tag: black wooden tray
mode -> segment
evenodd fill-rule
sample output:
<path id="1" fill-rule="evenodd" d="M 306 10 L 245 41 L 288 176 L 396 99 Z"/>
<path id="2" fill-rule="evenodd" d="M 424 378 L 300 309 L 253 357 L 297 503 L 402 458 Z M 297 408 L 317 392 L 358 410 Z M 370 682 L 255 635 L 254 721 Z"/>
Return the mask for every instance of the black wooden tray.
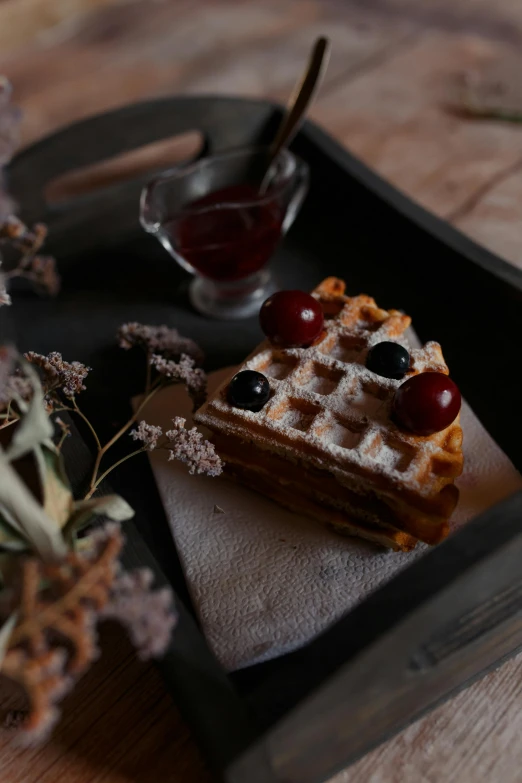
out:
<path id="1" fill-rule="evenodd" d="M 160 665 L 180 707 L 184 710 L 216 772 L 230 783 L 283 780 L 287 783 L 318 783 L 516 650 L 522 643 L 521 521 L 522 492 L 501 503 L 408 568 L 302 650 L 227 677 L 210 653 L 192 615 L 188 593 L 146 458 L 116 472 L 114 485 L 137 509 L 136 525 L 129 526 L 128 562 L 150 564 L 162 579 L 162 570 L 186 606 L 168 654 Z M 173 325 L 202 344 L 208 354 L 208 370 L 240 361 L 261 336 L 255 319 L 238 324 L 210 322 L 190 309 L 186 295 L 187 277 L 152 238 L 142 234 L 137 220 L 138 196 L 143 181 L 120 184 L 51 208 L 45 202 L 44 187 L 58 175 L 168 136 L 195 129 L 203 131 L 204 152 L 269 140 L 281 111 L 271 103 L 214 97 L 165 99 L 131 106 L 74 125 L 21 152 L 10 165 L 9 180 L 26 220 L 44 220 L 50 225 L 49 250 L 58 257 L 65 290 L 56 302 L 19 297 L 13 309 L 0 311 L 1 335 L 15 340 L 22 350 L 56 351 L 94 366 L 84 403 L 106 430 L 125 414 L 129 396 L 142 389 L 142 367 L 137 358 L 113 347 L 117 325 L 128 320 Z M 311 166 L 311 190 L 304 207 L 273 264 L 281 285 L 309 289 L 327 274 L 345 277 L 350 293 L 369 292 L 384 307 L 402 308 L 411 314 L 420 338 L 440 340 L 454 377 L 479 417 L 519 468 L 522 464 L 519 379 L 515 370 L 522 327 L 522 273 L 435 218 L 376 176 L 313 124 L 307 122 L 292 146 Z"/>

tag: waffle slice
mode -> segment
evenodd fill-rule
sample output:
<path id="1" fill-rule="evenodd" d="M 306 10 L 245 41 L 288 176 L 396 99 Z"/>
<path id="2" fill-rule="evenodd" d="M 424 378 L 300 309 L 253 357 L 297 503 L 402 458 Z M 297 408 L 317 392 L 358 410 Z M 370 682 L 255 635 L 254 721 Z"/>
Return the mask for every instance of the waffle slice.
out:
<path id="1" fill-rule="evenodd" d="M 389 339 L 408 345 L 404 333 L 411 321 L 402 312 L 381 310 L 369 296 L 347 297 L 343 280 L 328 278 L 312 293 L 322 305 L 325 316 L 325 329 L 313 346 L 307 348 L 279 349 L 266 341 L 259 345 L 239 369 L 255 369 L 269 378 L 272 397 L 259 413 L 232 407 L 225 399 L 229 378 L 199 410 L 194 419 L 209 428 L 229 475 L 289 508 L 350 535 L 356 535 L 400 551 L 412 549 L 419 540 L 434 545 L 448 535 L 448 522 L 459 497 L 453 480 L 462 472 L 462 434 L 458 417 L 447 429 L 429 436 L 418 436 L 397 427 L 390 418 L 391 402 L 399 381 L 379 376 L 365 368 L 365 359 L 370 346 Z M 406 377 L 430 370 L 449 373 L 439 345 L 431 341 L 421 349 L 409 349 L 413 361 Z"/>

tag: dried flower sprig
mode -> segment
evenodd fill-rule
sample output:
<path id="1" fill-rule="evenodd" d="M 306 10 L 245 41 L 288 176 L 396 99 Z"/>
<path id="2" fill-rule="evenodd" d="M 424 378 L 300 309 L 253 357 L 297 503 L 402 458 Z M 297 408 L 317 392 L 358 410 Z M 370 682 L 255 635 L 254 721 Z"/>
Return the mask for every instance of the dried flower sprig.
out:
<path id="1" fill-rule="evenodd" d="M 181 354 L 179 361 L 168 359 L 158 354 L 152 354 L 149 361 L 152 367 L 161 375 L 171 381 L 183 381 L 194 403 L 194 407 L 197 408 L 205 402 L 207 391 L 207 380 L 206 375 L 202 369 L 196 366 L 195 360 L 191 357 L 185 354 Z"/>
<path id="2" fill-rule="evenodd" d="M 37 371 L 11 348 L 0 349 L 1 388 L 4 401 L 17 370 L 23 370 L 31 391 L 27 401 L 16 394 L 7 404 L 17 405 L 18 423 L 3 439 L 0 448 L 0 565 L 3 588 L 0 593 L 0 672 L 3 697 L 7 683 L 12 683 L 11 694 L 26 694 L 23 706 L 18 701 L 11 725 L 22 723 L 17 738 L 27 743 L 44 739 L 59 716 L 56 703 L 98 654 L 96 624 L 108 614 L 116 619 L 121 613 L 121 584 L 127 584 L 118 561 L 122 538 L 119 527 L 108 527 L 102 532 L 79 534 L 99 513 L 118 522 L 132 517 L 132 510 L 123 499 L 113 495 L 75 502 L 64 468 L 62 456 L 50 440 L 54 430 L 45 409 L 44 394 Z M 166 591 L 152 592 L 150 582 L 130 574 L 133 585 L 134 614 L 128 606 L 124 620 L 131 633 L 133 619 L 137 625 L 135 639 L 143 644 L 145 655 L 163 650 L 174 622 L 171 597 Z M 155 626 L 152 612 L 165 630 L 153 649 L 142 629 Z M 59 375 L 58 369 L 50 373 L 53 383 Z M 66 375 L 62 380 L 66 385 L 72 380 Z M 67 432 L 67 426 L 63 425 L 62 438 Z M 149 613 L 144 620 L 140 611 Z"/>
<path id="3" fill-rule="evenodd" d="M 35 499 L 5 508 L 9 515 L 2 519 L 0 498 L 0 564 L 5 584 L 14 585 L 11 567 L 19 568 L 21 592 L 3 590 L 0 607 L 0 675 L 21 687 L 29 701 L 22 719 L 19 736 L 27 745 L 46 738 L 59 716 L 57 702 L 98 655 L 96 626 L 103 618 L 117 619 L 125 626 L 141 658 L 162 654 L 176 621 L 169 589 L 151 590 L 152 574 L 146 570 L 127 574 L 117 564 L 122 539 L 118 528 L 100 537 L 92 533 L 78 540 L 76 532 L 88 523 L 94 513 L 103 513 L 116 520 L 128 519 L 130 508 L 120 497 L 92 498 L 104 478 L 117 466 L 136 454 L 159 448 L 169 451 L 169 457 L 187 464 L 188 472 L 218 476 L 223 466 L 214 448 L 195 428 L 186 429 L 184 419 L 177 417 L 168 431 L 139 419 L 142 410 L 158 389 L 181 380 L 194 397 L 205 394 L 206 377 L 193 356 L 183 352 L 174 354 L 182 347 L 201 357 L 198 347 L 166 327 L 144 327 L 130 332 L 150 336 L 156 351 L 146 348 L 146 360 L 150 370 L 148 391 L 130 420 L 103 446 L 92 424 L 79 408 L 77 398 L 83 392 L 90 369 L 80 362 L 68 362 L 56 351 L 45 356 L 31 351 L 22 359 L 13 348 L 0 348 L 0 414 L 5 418 L 2 426 L 17 423 L 8 451 L 2 454 L 5 475 L 0 482 L 0 492 L 16 479 L 8 459 L 33 451 L 40 466 L 42 507 Z M 83 501 L 75 502 L 61 464 L 60 448 L 71 429 L 57 415 L 63 410 L 79 414 L 90 428 L 99 449 L 88 493 Z M 113 444 L 127 431 L 139 447 L 101 472 L 101 460 Z M 62 432 L 57 448 L 48 441 L 52 432 L 45 408 Z M 20 553 L 34 553 L 21 567 Z M 165 347 L 166 356 L 159 352 L 159 346 Z"/>
<path id="4" fill-rule="evenodd" d="M 95 430 L 90 421 L 80 409 L 76 400 L 76 396 L 86 389 L 84 382 L 91 369 L 80 362 L 66 362 L 59 352 L 51 352 L 46 356 L 30 351 L 23 356 L 27 363 L 38 368 L 44 397 L 44 403 L 48 413 L 67 411 L 78 414 L 86 423 L 98 444 L 99 440 Z M 11 402 L 13 398 L 29 400 L 32 393 L 32 386 L 24 375 L 23 367 L 18 365 L 10 375 L 7 382 L 5 395 Z M 2 426 L 7 426 L 20 418 L 20 412 L 15 405 L 8 404 L 6 416 Z M 0 409 L 2 406 L 2 396 L 0 392 Z M 61 427 L 59 420 L 54 421 Z"/>
<path id="5" fill-rule="evenodd" d="M 57 415 L 54 420 L 61 433 L 57 446 L 58 451 L 61 451 L 64 442 L 66 438 L 71 437 L 72 433 L 71 430 L 71 426 L 66 423 Z"/>
<path id="6" fill-rule="evenodd" d="M 31 352 L 24 360 L 13 348 L 0 346 L 0 428 L 14 426 L 3 433 L 0 448 L 0 615 L 0 677 L 3 687 L 8 681 L 25 694 L 25 703 L 9 713 L 9 726 L 22 729 L 15 735 L 26 744 L 44 740 L 59 716 L 57 702 L 98 655 L 97 624 L 108 617 L 123 623 L 142 658 L 163 654 L 176 620 L 170 589 L 152 590 L 152 574 L 146 570 L 125 574 L 118 560 L 123 538 L 117 526 L 95 534 L 84 530 L 98 513 L 120 522 L 132 516 L 132 509 L 119 496 L 91 497 L 110 468 L 100 477 L 98 459 L 87 499 L 75 502 L 64 467 L 61 447 L 71 428 L 56 414 L 65 409 L 81 416 L 93 434 L 100 459 L 114 441 L 138 420 L 140 409 L 110 442 L 102 446 L 93 426 L 77 405 L 77 397 L 84 389 L 89 368 L 79 362 L 66 362 L 57 351 L 45 356 Z M 31 228 L 14 216 L 14 205 L 3 185 L 2 166 L 9 161 L 17 140 L 19 113 L 10 103 L 10 84 L 0 76 L 0 286 L 0 306 L 12 304 L 7 285 L 16 277 L 29 281 L 38 293 L 56 296 L 61 285 L 54 259 L 40 253 L 48 230 L 40 223 Z M 149 327 L 131 323 L 121 336 L 125 347 L 141 344 L 147 355 L 147 383 L 144 404 L 163 384 L 183 380 L 194 395 L 203 393 L 205 376 L 195 366 L 203 358 L 196 344 L 167 327 Z M 162 375 L 149 361 L 153 353 L 181 364 L 177 377 Z M 138 453 L 146 449 L 142 438 L 154 439 L 154 428 L 137 427 L 142 436 Z M 52 419 L 61 431 L 58 446 L 53 445 Z M 34 473 L 26 484 L 28 467 Z"/>
<path id="7" fill-rule="evenodd" d="M 154 326 L 131 323 L 121 327 L 118 333 L 119 343 L 126 349 L 136 345 L 146 350 L 147 381 L 144 395 L 136 410 L 129 419 L 106 443 L 102 443 L 92 423 L 79 407 L 77 398 L 86 389 L 85 382 L 91 369 L 79 361 L 67 362 L 58 351 L 44 355 L 31 351 L 24 355 L 25 360 L 39 371 L 47 411 L 51 414 L 65 411 L 79 415 L 90 430 L 98 449 L 86 499 L 92 497 L 101 483 L 111 471 L 128 459 L 144 451 L 155 448 L 163 434 L 161 429 L 142 421 L 131 433 L 132 438 L 141 443 L 139 447 L 102 471 L 102 461 L 113 445 L 137 423 L 145 406 L 160 389 L 177 382 L 183 382 L 196 408 L 206 399 L 207 380 L 203 369 L 196 364 L 204 354 L 193 341 L 180 335 L 178 331 L 164 326 Z M 23 367 L 10 365 L 8 355 L 4 350 L 4 356 L 0 355 L 0 379 L 5 378 L 0 387 L 0 427 L 12 424 L 20 418 L 20 411 L 12 399 L 29 399 L 32 387 L 24 376 Z M 199 470 L 194 460 L 183 449 L 196 445 L 196 430 L 191 436 L 171 430 L 171 435 L 176 435 L 176 446 L 170 450 L 172 459 L 181 459 L 193 469 L 211 475 L 218 475 L 212 455 L 213 448 L 200 437 L 198 441 L 202 455 L 208 460 L 208 466 Z M 55 422 L 63 431 L 58 445 L 59 450 L 68 434 L 57 418 Z M 163 446 L 168 443 L 169 438 L 166 432 Z"/>
<path id="8" fill-rule="evenodd" d="M 59 717 L 57 703 L 98 656 L 97 626 L 100 621 L 109 618 L 119 621 L 127 628 L 141 658 L 161 656 L 167 646 L 177 618 L 172 606 L 172 591 L 167 588 L 152 590 L 153 575 L 145 569 L 130 573 L 123 572 L 118 559 L 124 540 L 118 526 L 112 525 L 92 536 L 90 551 L 80 554 L 70 551 L 61 561 L 47 565 L 33 557 L 24 563 L 19 591 L 12 595 L 11 616 L 17 619 L 9 628 L 0 670 L 4 676 L 21 686 L 27 701 L 26 714 L 17 740 L 25 745 L 38 743 L 47 737 Z"/>
<path id="9" fill-rule="evenodd" d="M 151 425 L 142 420 L 139 424 L 137 428 L 129 433 L 133 440 L 142 442 L 145 450 L 152 451 L 157 447 L 159 438 L 163 435 L 162 427 Z"/>
<path id="10" fill-rule="evenodd" d="M 212 443 L 204 439 L 203 435 L 194 427 L 189 430 L 185 428 L 186 420 L 181 417 L 176 417 L 172 420 L 174 429 L 166 431 L 164 440 L 162 428 L 150 425 L 142 420 L 137 429 L 131 431 L 130 436 L 135 440 L 143 443 L 142 450 L 152 451 L 158 448 L 168 449 L 169 453 L 169 460 L 179 460 L 188 466 L 190 474 L 198 473 L 214 477 L 221 475 L 223 468 L 223 464 Z"/>
<path id="11" fill-rule="evenodd" d="M 37 224 L 31 228 L 14 216 L 14 205 L 4 186 L 2 167 L 8 163 L 18 143 L 18 133 L 21 116 L 20 112 L 11 102 L 11 85 L 5 77 L 0 77 L 0 250 L 7 250 L 9 269 L 4 269 L 0 275 L 0 306 L 12 304 L 7 288 L 9 281 L 15 278 L 25 278 L 37 292 L 43 295 L 54 296 L 60 291 L 60 278 L 57 271 L 55 260 L 51 257 L 38 254 L 46 238 L 47 230 L 43 224 Z M 0 251 L 0 266 L 4 259 Z"/>
<path id="12" fill-rule="evenodd" d="M 169 460 L 178 460 L 187 464 L 190 474 L 201 473 L 211 476 L 217 476 L 221 474 L 223 467 L 222 461 L 216 452 L 213 444 L 203 438 L 202 434 L 194 427 L 189 430 L 185 429 L 186 420 L 180 417 L 176 417 L 172 420 L 173 428 L 165 433 L 169 447 Z"/>
<path id="13" fill-rule="evenodd" d="M 84 382 L 91 369 L 78 361 L 68 362 L 64 360 L 60 352 L 52 352 L 45 356 L 32 351 L 24 354 L 25 359 L 42 370 L 42 384 L 47 400 L 51 403 L 56 392 L 61 391 L 67 398 L 72 399 L 86 389 Z"/>
<path id="14" fill-rule="evenodd" d="M 151 589 L 154 579 L 153 573 L 147 567 L 130 572 L 123 572 L 118 575 L 112 584 L 110 600 L 100 613 L 100 618 L 115 620 L 125 627 L 140 659 L 145 660 L 161 656 L 167 647 L 176 623 L 176 616 L 172 609 L 172 592 L 169 588 Z"/>
<path id="15" fill-rule="evenodd" d="M 15 257 L 8 270 L 3 270 L 0 285 L 0 304 L 9 305 L 11 301 L 6 287 L 9 281 L 15 278 L 23 278 L 29 281 L 37 293 L 49 296 L 56 296 L 59 292 L 61 283 L 54 257 L 37 254 L 47 235 L 47 228 L 42 224 L 37 224 L 30 228 L 12 214 L 0 220 L 0 248 L 6 249 L 10 255 Z M 3 259 L 0 253 L 0 264 Z"/>
<path id="16" fill-rule="evenodd" d="M 87 497 L 91 497 L 99 485 L 113 469 L 131 457 L 156 447 L 160 435 L 153 426 L 143 422 L 131 434 L 132 438 L 141 442 L 142 446 L 121 459 L 100 474 L 101 463 L 105 454 L 138 420 L 143 410 L 155 394 L 167 385 L 178 382 L 184 382 L 196 408 L 202 404 L 206 397 L 207 382 L 206 375 L 198 364 L 203 358 L 203 353 L 194 341 L 179 334 L 178 330 L 170 328 L 165 325 L 155 326 L 132 322 L 120 326 L 117 337 L 120 346 L 126 351 L 137 346 L 146 353 L 146 383 L 143 398 L 132 416 L 109 441 L 102 446 L 98 442 L 98 452 Z"/>
<path id="17" fill-rule="evenodd" d="M 168 358 L 176 358 L 184 354 L 192 357 L 198 365 L 203 361 L 203 353 L 197 344 L 189 338 L 181 336 L 177 330 L 164 325 L 156 326 L 146 325 L 135 322 L 129 322 L 121 326 L 118 331 L 118 339 L 120 347 L 127 350 L 138 345 L 150 355 L 156 353 Z"/>

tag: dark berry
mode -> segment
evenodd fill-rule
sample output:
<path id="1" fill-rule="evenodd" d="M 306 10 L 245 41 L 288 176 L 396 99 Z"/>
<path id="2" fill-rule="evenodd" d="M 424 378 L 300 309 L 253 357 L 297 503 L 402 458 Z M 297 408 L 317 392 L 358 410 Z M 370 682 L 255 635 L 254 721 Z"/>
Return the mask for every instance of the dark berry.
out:
<path id="1" fill-rule="evenodd" d="M 260 324 L 263 331 L 272 343 L 286 347 L 294 347 L 310 345 L 319 335 L 323 329 L 324 321 L 323 311 L 319 302 L 309 294 L 298 290 L 288 290 L 275 293 L 265 301 L 260 310 Z"/>
<path id="2" fill-rule="evenodd" d="M 262 374 L 256 371 L 250 370 L 246 370 L 238 373 L 231 379 L 227 392 L 227 398 L 229 403 L 235 407 L 252 411 L 257 412 L 261 410 L 268 400 L 270 395 L 270 387 L 268 379 Z"/>
<path id="3" fill-rule="evenodd" d="M 410 367 L 410 356 L 408 351 L 401 345 L 397 343 L 389 341 L 385 341 L 376 344 L 369 350 L 366 361 L 366 367 L 373 372 L 381 376 L 401 380 Z"/>
<path id="4" fill-rule="evenodd" d="M 461 397 L 458 387 L 449 377 L 441 373 L 433 372 L 425 372 L 410 378 L 398 387 L 395 393 L 393 404 L 393 410 L 394 416 L 401 425 L 419 435 L 429 435 L 445 429 L 454 421 L 458 414 L 461 406 Z"/>

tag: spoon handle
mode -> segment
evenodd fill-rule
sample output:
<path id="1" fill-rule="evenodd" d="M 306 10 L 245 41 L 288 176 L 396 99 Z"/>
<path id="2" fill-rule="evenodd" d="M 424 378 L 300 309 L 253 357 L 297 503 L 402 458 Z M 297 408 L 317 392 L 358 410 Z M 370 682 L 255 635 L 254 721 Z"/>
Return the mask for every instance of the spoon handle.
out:
<path id="1" fill-rule="evenodd" d="M 315 43 L 305 71 L 294 89 L 289 101 L 287 109 L 270 149 L 270 156 L 269 166 L 281 149 L 291 141 L 297 132 L 304 118 L 307 109 L 319 85 L 327 66 L 330 50 L 330 40 L 325 37 L 319 37 Z"/>

